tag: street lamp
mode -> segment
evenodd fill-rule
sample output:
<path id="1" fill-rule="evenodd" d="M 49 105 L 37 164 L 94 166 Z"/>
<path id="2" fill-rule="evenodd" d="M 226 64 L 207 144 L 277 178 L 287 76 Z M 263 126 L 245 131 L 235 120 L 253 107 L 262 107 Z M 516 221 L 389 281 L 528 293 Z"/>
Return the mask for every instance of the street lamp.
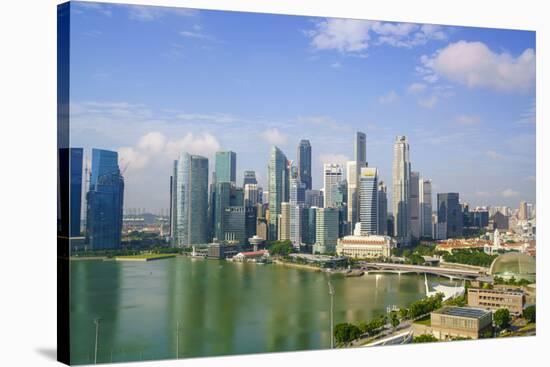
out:
<path id="1" fill-rule="evenodd" d="M 179 321 L 177 321 L 176 336 L 176 359 L 179 359 Z"/>
<path id="2" fill-rule="evenodd" d="M 334 296 L 335 292 L 329 277 L 328 283 L 329 293 L 331 299 L 330 302 L 330 339 L 331 349 L 335 348 L 334 347 L 334 320 L 333 316 Z"/>
<path id="3" fill-rule="evenodd" d="M 94 364 L 97 364 L 98 343 L 99 328 L 99 324 L 101 320 L 101 318 L 98 318 L 94 319 L 94 324 L 96 325 L 95 338 L 95 345 L 94 360 Z"/>

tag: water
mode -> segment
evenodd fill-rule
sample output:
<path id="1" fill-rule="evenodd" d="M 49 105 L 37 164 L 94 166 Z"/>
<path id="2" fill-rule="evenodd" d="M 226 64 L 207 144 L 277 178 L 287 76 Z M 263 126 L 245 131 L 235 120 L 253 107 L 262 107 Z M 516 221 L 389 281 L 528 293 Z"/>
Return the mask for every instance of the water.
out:
<path id="1" fill-rule="evenodd" d="M 98 339 L 98 362 L 109 362 L 166 359 L 194 357 L 252 353 L 320 349 L 330 347 L 330 299 L 327 283 L 328 274 L 276 265 L 262 265 L 205 260 L 180 257 L 147 262 L 71 261 L 71 355 L 73 364 L 94 363 L 95 330 L 94 320 L 100 317 Z M 334 323 L 367 321 L 385 312 L 388 305 L 405 306 L 425 296 L 424 275 L 371 274 L 355 278 L 347 278 L 341 275 L 331 275 L 335 291 Z M 439 278 L 428 278 L 432 284 L 445 281 Z M 179 333 L 175 332 L 179 322 Z"/>

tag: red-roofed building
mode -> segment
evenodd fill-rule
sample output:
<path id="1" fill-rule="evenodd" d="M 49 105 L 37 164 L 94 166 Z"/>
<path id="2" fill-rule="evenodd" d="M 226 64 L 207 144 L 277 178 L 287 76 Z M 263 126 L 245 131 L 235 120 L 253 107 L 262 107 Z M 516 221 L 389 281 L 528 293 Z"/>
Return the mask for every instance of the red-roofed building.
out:
<path id="1" fill-rule="evenodd" d="M 269 257 L 269 252 L 266 250 L 258 250 L 260 251 L 241 252 L 236 255 L 232 258 L 233 261 L 240 262 L 252 261 L 255 262 L 261 260 L 263 260 Z"/>

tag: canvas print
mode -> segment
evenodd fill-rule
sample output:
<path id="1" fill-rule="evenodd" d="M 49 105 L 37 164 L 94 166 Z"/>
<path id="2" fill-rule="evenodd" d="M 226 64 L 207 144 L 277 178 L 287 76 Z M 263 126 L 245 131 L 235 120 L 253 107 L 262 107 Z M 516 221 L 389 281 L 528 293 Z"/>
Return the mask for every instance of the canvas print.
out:
<path id="1" fill-rule="evenodd" d="M 536 334 L 535 31 L 391 22 L 387 20 L 346 19 L 70 1 L 58 6 L 58 340 L 60 361 L 73 365 L 326 349 L 361 348 L 431 342 L 484 343 L 479 339 L 531 336 Z"/>

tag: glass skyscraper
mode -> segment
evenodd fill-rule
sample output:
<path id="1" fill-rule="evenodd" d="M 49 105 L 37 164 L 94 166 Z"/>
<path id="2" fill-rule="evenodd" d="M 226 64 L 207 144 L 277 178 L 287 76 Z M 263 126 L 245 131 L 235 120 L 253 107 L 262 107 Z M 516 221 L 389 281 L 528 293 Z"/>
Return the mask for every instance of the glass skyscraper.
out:
<path id="1" fill-rule="evenodd" d="M 236 183 L 236 153 L 231 151 L 222 151 L 216 152 L 215 161 L 216 183 L 225 182 L 230 182 L 234 184 Z"/>
<path id="2" fill-rule="evenodd" d="M 406 136 L 397 136 L 394 145 L 394 151 L 392 173 L 392 183 L 393 193 L 392 198 L 393 202 L 392 209 L 392 213 L 394 217 L 394 229 L 393 234 L 397 239 L 397 243 L 407 247 L 410 243 L 410 230 L 409 191 L 411 168 L 409 157 L 409 145 Z"/>
<path id="3" fill-rule="evenodd" d="M 460 236 L 462 235 L 463 225 L 463 219 L 462 210 L 459 201 L 459 193 L 437 193 L 438 211 L 438 224 L 444 225 L 446 228 L 446 237 L 449 238 Z"/>
<path id="4" fill-rule="evenodd" d="M 87 195 L 87 241 L 92 249 L 115 249 L 120 247 L 120 243 L 122 227 L 123 205 L 124 181 L 119 169 L 117 152 L 99 149 L 92 149 L 92 168 L 90 178 L 90 186 Z"/>
<path id="5" fill-rule="evenodd" d="M 368 235 L 374 235 L 378 234 L 378 173 L 377 168 L 365 167 L 361 169 L 360 178 L 360 216 L 361 220 L 360 225 L 361 231 L 361 235 L 365 236 Z"/>
<path id="6" fill-rule="evenodd" d="M 181 247 L 187 247 L 196 244 L 203 244 L 208 242 L 208 159 L 198 155 L 191 155 L 187 153 L 183 153 L 177 162 L 175 186 L 175 204 L 176 208 L 175 213 L 175 220 L 176 226 L 174 240 L 174 245 Z"/>
<path id="7" fill-rule="evenodd" d="M 298 170 L 298 177 L 305 185 L 307 190 L 312 190 L 312 175 L 311 152 L 311 145 L 309 140 L 301 140 L 298 147 L 297 152 Z"/>
<path id="8" fill-rule="evenodd" d="M 289 196 L 289 173 L 287 157 L 285 155 L 278 147 L 273 146 L 271 152 L 269 164 L 268 184 L 269 194 L 269 227 L 268 232 L 269 239 L 277 239 L 278 231 L 277 219 L 281 213 L 281 202 L 288 202 Z"/>
<path id="9" fill-rule="evenodd" d="M 81 215 L 82 190 L 83 166 L 83 148 L 70 148 L 70 226 L 70 236 L 75 237 L 80 235 Z"/>

